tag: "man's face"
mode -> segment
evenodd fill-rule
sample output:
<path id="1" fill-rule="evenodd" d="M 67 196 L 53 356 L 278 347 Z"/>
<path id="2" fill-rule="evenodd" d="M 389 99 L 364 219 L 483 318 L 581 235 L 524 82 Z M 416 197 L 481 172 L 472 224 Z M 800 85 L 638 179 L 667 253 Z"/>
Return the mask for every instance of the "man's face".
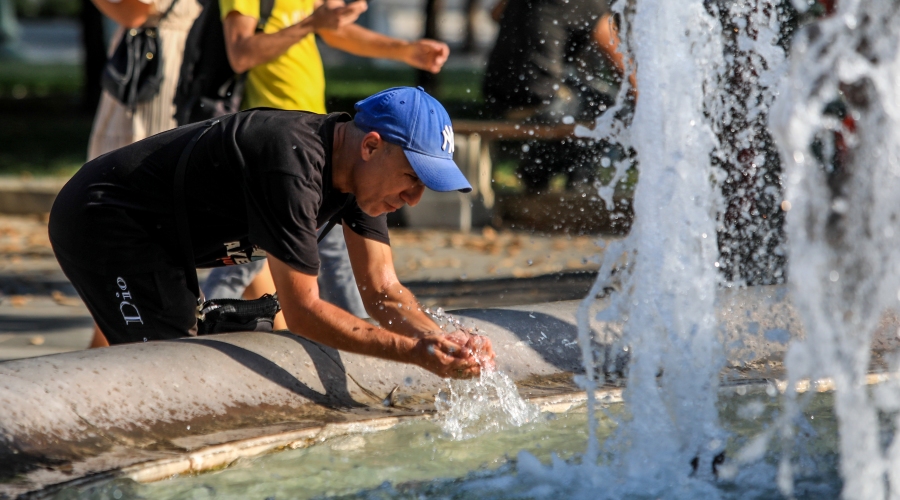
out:
<path id="1" fill-rule="evenodd" d="M 378 216 L 384 213 L 396 211 L 404 205 L 415 206 L 421 198 L 424 192 L 425 186 L 418 178 L 405 155 L 400 147 L 381 141 L 380 145 L 370 150 L 367 160 L 360 168 L 356 184 L 356 196 L 357 202 L 363 212 L 372 217 Z"/>

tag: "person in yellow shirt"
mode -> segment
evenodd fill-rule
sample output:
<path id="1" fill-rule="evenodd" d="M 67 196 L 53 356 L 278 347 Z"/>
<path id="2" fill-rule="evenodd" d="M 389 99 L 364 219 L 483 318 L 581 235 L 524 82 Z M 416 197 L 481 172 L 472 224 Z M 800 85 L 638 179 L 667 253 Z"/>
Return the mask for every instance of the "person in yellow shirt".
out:
<path id="1" fill-rule="evenodd" d="M 245 94 L 244 108 L 271 107 L 279 109 L 305 110 L 320 113 L 325 112 L 324 99 L 325 84 L 321 58 L 316 45 L 315 35 L 320 36 L 325 43 L 335 48 L 358 56 L 396 60 L 436 74 L 447 60 L 449 49 L 445 43 L 427 39 L 410 42 L 379 34 L 355 24 L 356 18 L 366 10 L 367 4 L 362 0 L 346 4 L 341 0 L 275 0 L 272 12 L 262 33 L 256 31 L 259 20 L 259 0 L 220 0 L 228 58 L 236 74 L 249 71 Z"/>
<path id="2" fill-rule="evenodd" d="M 395 60 L 434 73 L 439 72 L 449 55 L 449 46 L 439 41 L 424 39 L 410 42 L 383 35 L 355 24 L 356 19 L 367 9 L 366 1 L 360 0 L 346 4 L 341 0 L 275 0 L 270 17 L 265 21 L 263 32 L 259 32 L 260 0 L 219 0 L 229 62 L 236 73 L 248 72 L 242 107 L 247 108 L 264 107 L 325 113 L 325 82 L 322 61 L 315 40 L 316 34 L 330 46 L 357 56 Z M 318 246 L 321 265 L 319 281 L 320 293 L 328 301 L 360 317 L 366 316 L 348 258 L 342 231 L 331 231 Z M 274 291 L 274 285 L 265 260 L 254 263 L 215 269 L 204 284 L 203 291 L 207 298 L 241 297 L 254 298 Z M 283 319 L 276 318 L 275 328 L 284 328 Z"/>

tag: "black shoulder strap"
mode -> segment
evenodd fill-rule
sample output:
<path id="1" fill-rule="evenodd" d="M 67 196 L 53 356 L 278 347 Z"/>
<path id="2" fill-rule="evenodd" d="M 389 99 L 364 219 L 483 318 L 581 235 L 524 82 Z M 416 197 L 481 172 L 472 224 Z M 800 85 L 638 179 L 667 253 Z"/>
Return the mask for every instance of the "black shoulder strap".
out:
<path id="1" fill-rule="evenodd" d="M 258 22 L 257 31 L 262 31 L 269 18 L 270 17 L 274 7 L 275 0 L 260 0 L 260 17 Z"/>
<path id="2" fill-rule="evenodd" d="M 182 249 L 182 264 L 184 269 L 187 285 L 193 294 L 197 297 L 198 304 L 202 301 L 196 269 L 189 226 L 185 195 L 185 181 L 188 161 L 194 147 L 201 137 L 215 125 L 219 123 L 219 119 L 208 123 L 196 133 L 181 154 L 176 169 L 174 179 L 174 214 L 177 227 L 179 242 Z"/>
<path id="3" fill-rule="evenodd" d="M 160 18 L 159 20 L 160 22 L 166 18 L 171 12 L 174 8 L 175 6 L 178 2 L 178 0 L 173 0 L 172 2 Z"/>

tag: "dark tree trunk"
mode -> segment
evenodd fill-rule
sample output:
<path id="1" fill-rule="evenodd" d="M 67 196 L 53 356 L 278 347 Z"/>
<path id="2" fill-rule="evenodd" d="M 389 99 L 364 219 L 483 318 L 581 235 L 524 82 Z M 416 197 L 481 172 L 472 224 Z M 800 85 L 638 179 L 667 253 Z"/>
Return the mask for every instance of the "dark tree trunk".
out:
<path id="1" fill-rule="evenodd" d="M 439 14 L 443 7 L 443 0 L 426 0 L 425 9 L 425 21 L 424 38 L 438 39 L 438 31 L 437 26 Z M 423 87 L 429 94 L 436 95 L 439 89 L 439 76 L 423 70 L 417 70 L 416 75 L 416 84 Z"/>
<path id="2" fill-rule="evenodd" d="M 84 54 L 84 83 L 82 95 L 82 111 L 89 114 L 94 113 L 98 105 L 101 93 L 100 81 L 103 69 L 106 62 L 106 48 L 103 30 L 103 18 L 101 13 L 90 0 L 81 0 L 82 7 L 80 17 L 82 32 L 82 42 Z"/>
<path id="3" fill-rule="evenodd" d="M 465 16 L 465 27 L 464 40 L 462 48 L 462 52 L 467 53 L 474 53 L 477 48 L 477 43 L 475 35 L 475 22 L 480 0 L 466 0 Z"/>

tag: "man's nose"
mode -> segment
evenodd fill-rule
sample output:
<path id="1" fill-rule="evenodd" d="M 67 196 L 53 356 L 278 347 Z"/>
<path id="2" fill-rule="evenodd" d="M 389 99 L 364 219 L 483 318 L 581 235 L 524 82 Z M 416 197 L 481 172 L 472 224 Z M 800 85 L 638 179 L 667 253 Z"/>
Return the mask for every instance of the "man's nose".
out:
<path id="1" fill-rule="evenodd" d="M 417 185 L 401 193 L 401 198 L 408 206 L 412 207 L 417 205 L 424 193 L 425 186 L 421 184 L 417 184 Z"/>

